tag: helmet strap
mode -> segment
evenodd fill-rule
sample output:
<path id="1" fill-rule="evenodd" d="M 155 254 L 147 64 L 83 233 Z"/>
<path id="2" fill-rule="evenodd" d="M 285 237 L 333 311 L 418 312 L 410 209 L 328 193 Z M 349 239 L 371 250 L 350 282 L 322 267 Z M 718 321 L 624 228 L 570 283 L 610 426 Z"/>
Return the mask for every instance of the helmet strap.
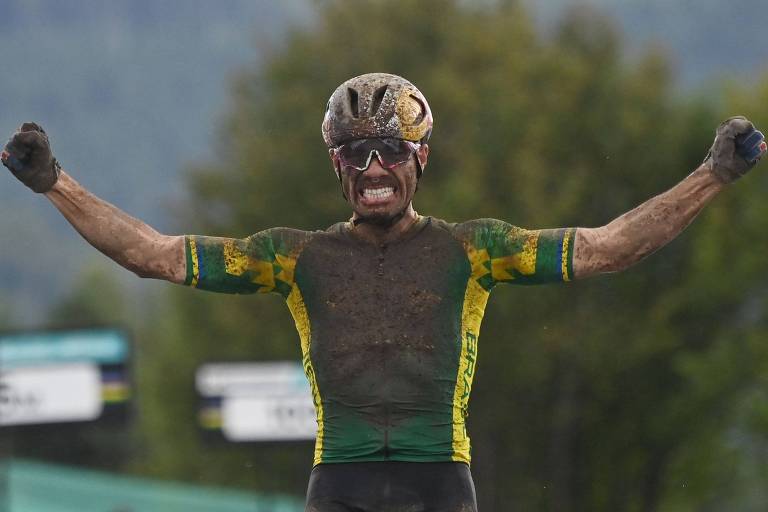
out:
<path id="1" fill-rule="evenodd" d="M 340 184 L 342 195 L 345 201 L 349 201 L 344 190 L 342 181 L 340 168 L 339 167 L 337 162 L 334 166 L 334 170 L 338 180 Z"/>
<path id="2" fill-rule="evenodd" d="M 423 168 L 420 160 L 417 153 L 415 156 L 417 168 L 417 180 L 416 187 L 414 191 L 415 194 L 418 190 L 420 179 L 423 173 Z"/>

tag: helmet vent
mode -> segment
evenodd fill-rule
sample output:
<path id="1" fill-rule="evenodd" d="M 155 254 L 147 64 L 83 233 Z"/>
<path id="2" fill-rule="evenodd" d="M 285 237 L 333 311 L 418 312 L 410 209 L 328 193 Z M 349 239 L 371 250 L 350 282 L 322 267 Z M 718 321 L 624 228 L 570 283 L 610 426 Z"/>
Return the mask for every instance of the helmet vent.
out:
<path id="1" fill-rule="evenodd" d="M 356 90 L 352 88 L 348 88 L 352 116 L 355 118 L 359 118 L 358 94 Z"/>
<path id="2" fill-rule="evenodd" d="M 410 97 L 412 99 L 419 105 L 420 109 L 418 116 L 413 120 L 413 125 L 417 125 L 421 123 L 425 116 L 426 108 L 422 100 L 415 96 L 411 94 Z"/>
<path id="3" fill-rule="evenodd" d="M 384 85 L 375 91 L 373 97 L 373 103 L 371 111 L 374 116 L 379 108 L 388 89 L 388 85 Z"/>

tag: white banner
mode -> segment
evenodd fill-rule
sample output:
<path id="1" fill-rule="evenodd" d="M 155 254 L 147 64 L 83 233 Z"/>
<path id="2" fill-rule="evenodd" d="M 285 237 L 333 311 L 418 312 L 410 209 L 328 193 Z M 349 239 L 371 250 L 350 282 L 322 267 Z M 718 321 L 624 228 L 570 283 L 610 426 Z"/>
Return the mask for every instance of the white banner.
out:
<path id="1" fill-rule="evenodd" d="M 72 363 L 70 364 L 46 365 L 0 369 L 0 426 L 94 420 L 100 416 L 103 409 L 101 375 L 98 365 L 87 363 Z"/>
<path id="2" fill-rule="evenodd" d="M 204 397 L 221 397 L 221 430 L 226 439 L 233 441 L 265 441 L 310 440 L 315 439 L 317 426 L 311 392 L 301 364 L 294 362 L 274 362 L 252 363 L 208 363 L 199 368 L 196 377 L 197 390 Z"/>
<path id="3" fill-rule="evenodd" d="M 315 439 L 317 427 L 314 408 L 311 396 L 253 397 L 236 396 L 224 399 L 222 405 L 222 430 L 225 437 L 231 441 L 271 441 L 294 440 L 310 440 Z"/>

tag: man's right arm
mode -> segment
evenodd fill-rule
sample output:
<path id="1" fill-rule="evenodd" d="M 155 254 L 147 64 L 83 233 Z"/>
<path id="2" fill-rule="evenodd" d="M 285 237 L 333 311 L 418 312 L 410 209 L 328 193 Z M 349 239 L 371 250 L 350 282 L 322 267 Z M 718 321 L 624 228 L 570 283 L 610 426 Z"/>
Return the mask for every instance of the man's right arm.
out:
<path id="1" fill-rule="evenodd" d="M 74 227 L 90 244 L 122 266 L 142 277 L 162 279 L 176 283 L 184 283 L 186 275 L 185 245 L 183 236 L 167 236 L 159 233 L 146 224 L 130 216 L 92 194 L 61 170 L 61 166 L 53 156 L 48 137 L 42 127 L 32 122 L 25 122 L 11 137 L 0 155 L 1 162 L 16 178 L 35 192 L 44 194 Z"/>
<path id="2" fill-rule="evenodd" d="M 117 263 L 141 277 L 161 279 L 180 284 L 185 282 L 186 266 L 184 236 L 169 236 L 159 233 L 143 222 L 129 215 L 89 192 L 66 173 L 62 171 L 52 188 L 44 194 L 79 233 L 94 247 Z"/>

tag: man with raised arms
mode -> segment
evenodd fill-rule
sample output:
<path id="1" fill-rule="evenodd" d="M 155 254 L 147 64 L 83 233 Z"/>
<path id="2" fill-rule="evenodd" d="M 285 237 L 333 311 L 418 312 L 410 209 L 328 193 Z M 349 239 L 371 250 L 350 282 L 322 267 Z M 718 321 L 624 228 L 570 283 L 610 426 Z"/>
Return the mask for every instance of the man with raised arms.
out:
<path id="1" fill-rule="evenodd" d="M 278 292 L 285 298 L 299 332 L 304 368 L 313 393 L 318 430 L 305 510 L 315 512 L 476 511 L 475 494 L 470 471 L 470 442 L 465 427 L 470 391 L 476 367 L 480 324 L 490 291 L 497 283 L 532 284 L 569 281 L 629 267 L 675 238 L 714 196 L 753 167 L 766 150 L 765 138 L 743 117 L 733 117 L 720 125 L 706 161 L 678 184 L 602 227 L 526 230 L 492 218 L 453 223 L 416 213 L 412 201 L 428 161 L 433 116 L 425 97 L 413 84 L 396 75 L 372 72 L 342 83 L 330 97 L 321 130 L 344 195 L 352 210 L 351 220 L 314 232 L 283 228 L 266 229 L 244 239 L 164 235 L 88 192 L 64 171 L 53 157 L 45 131 L 34 123 L 24 123 L 6 145 L 1 161 L 23 183 L 47 197 L 90 244 L 137 275 L 224 293 Z"/>

